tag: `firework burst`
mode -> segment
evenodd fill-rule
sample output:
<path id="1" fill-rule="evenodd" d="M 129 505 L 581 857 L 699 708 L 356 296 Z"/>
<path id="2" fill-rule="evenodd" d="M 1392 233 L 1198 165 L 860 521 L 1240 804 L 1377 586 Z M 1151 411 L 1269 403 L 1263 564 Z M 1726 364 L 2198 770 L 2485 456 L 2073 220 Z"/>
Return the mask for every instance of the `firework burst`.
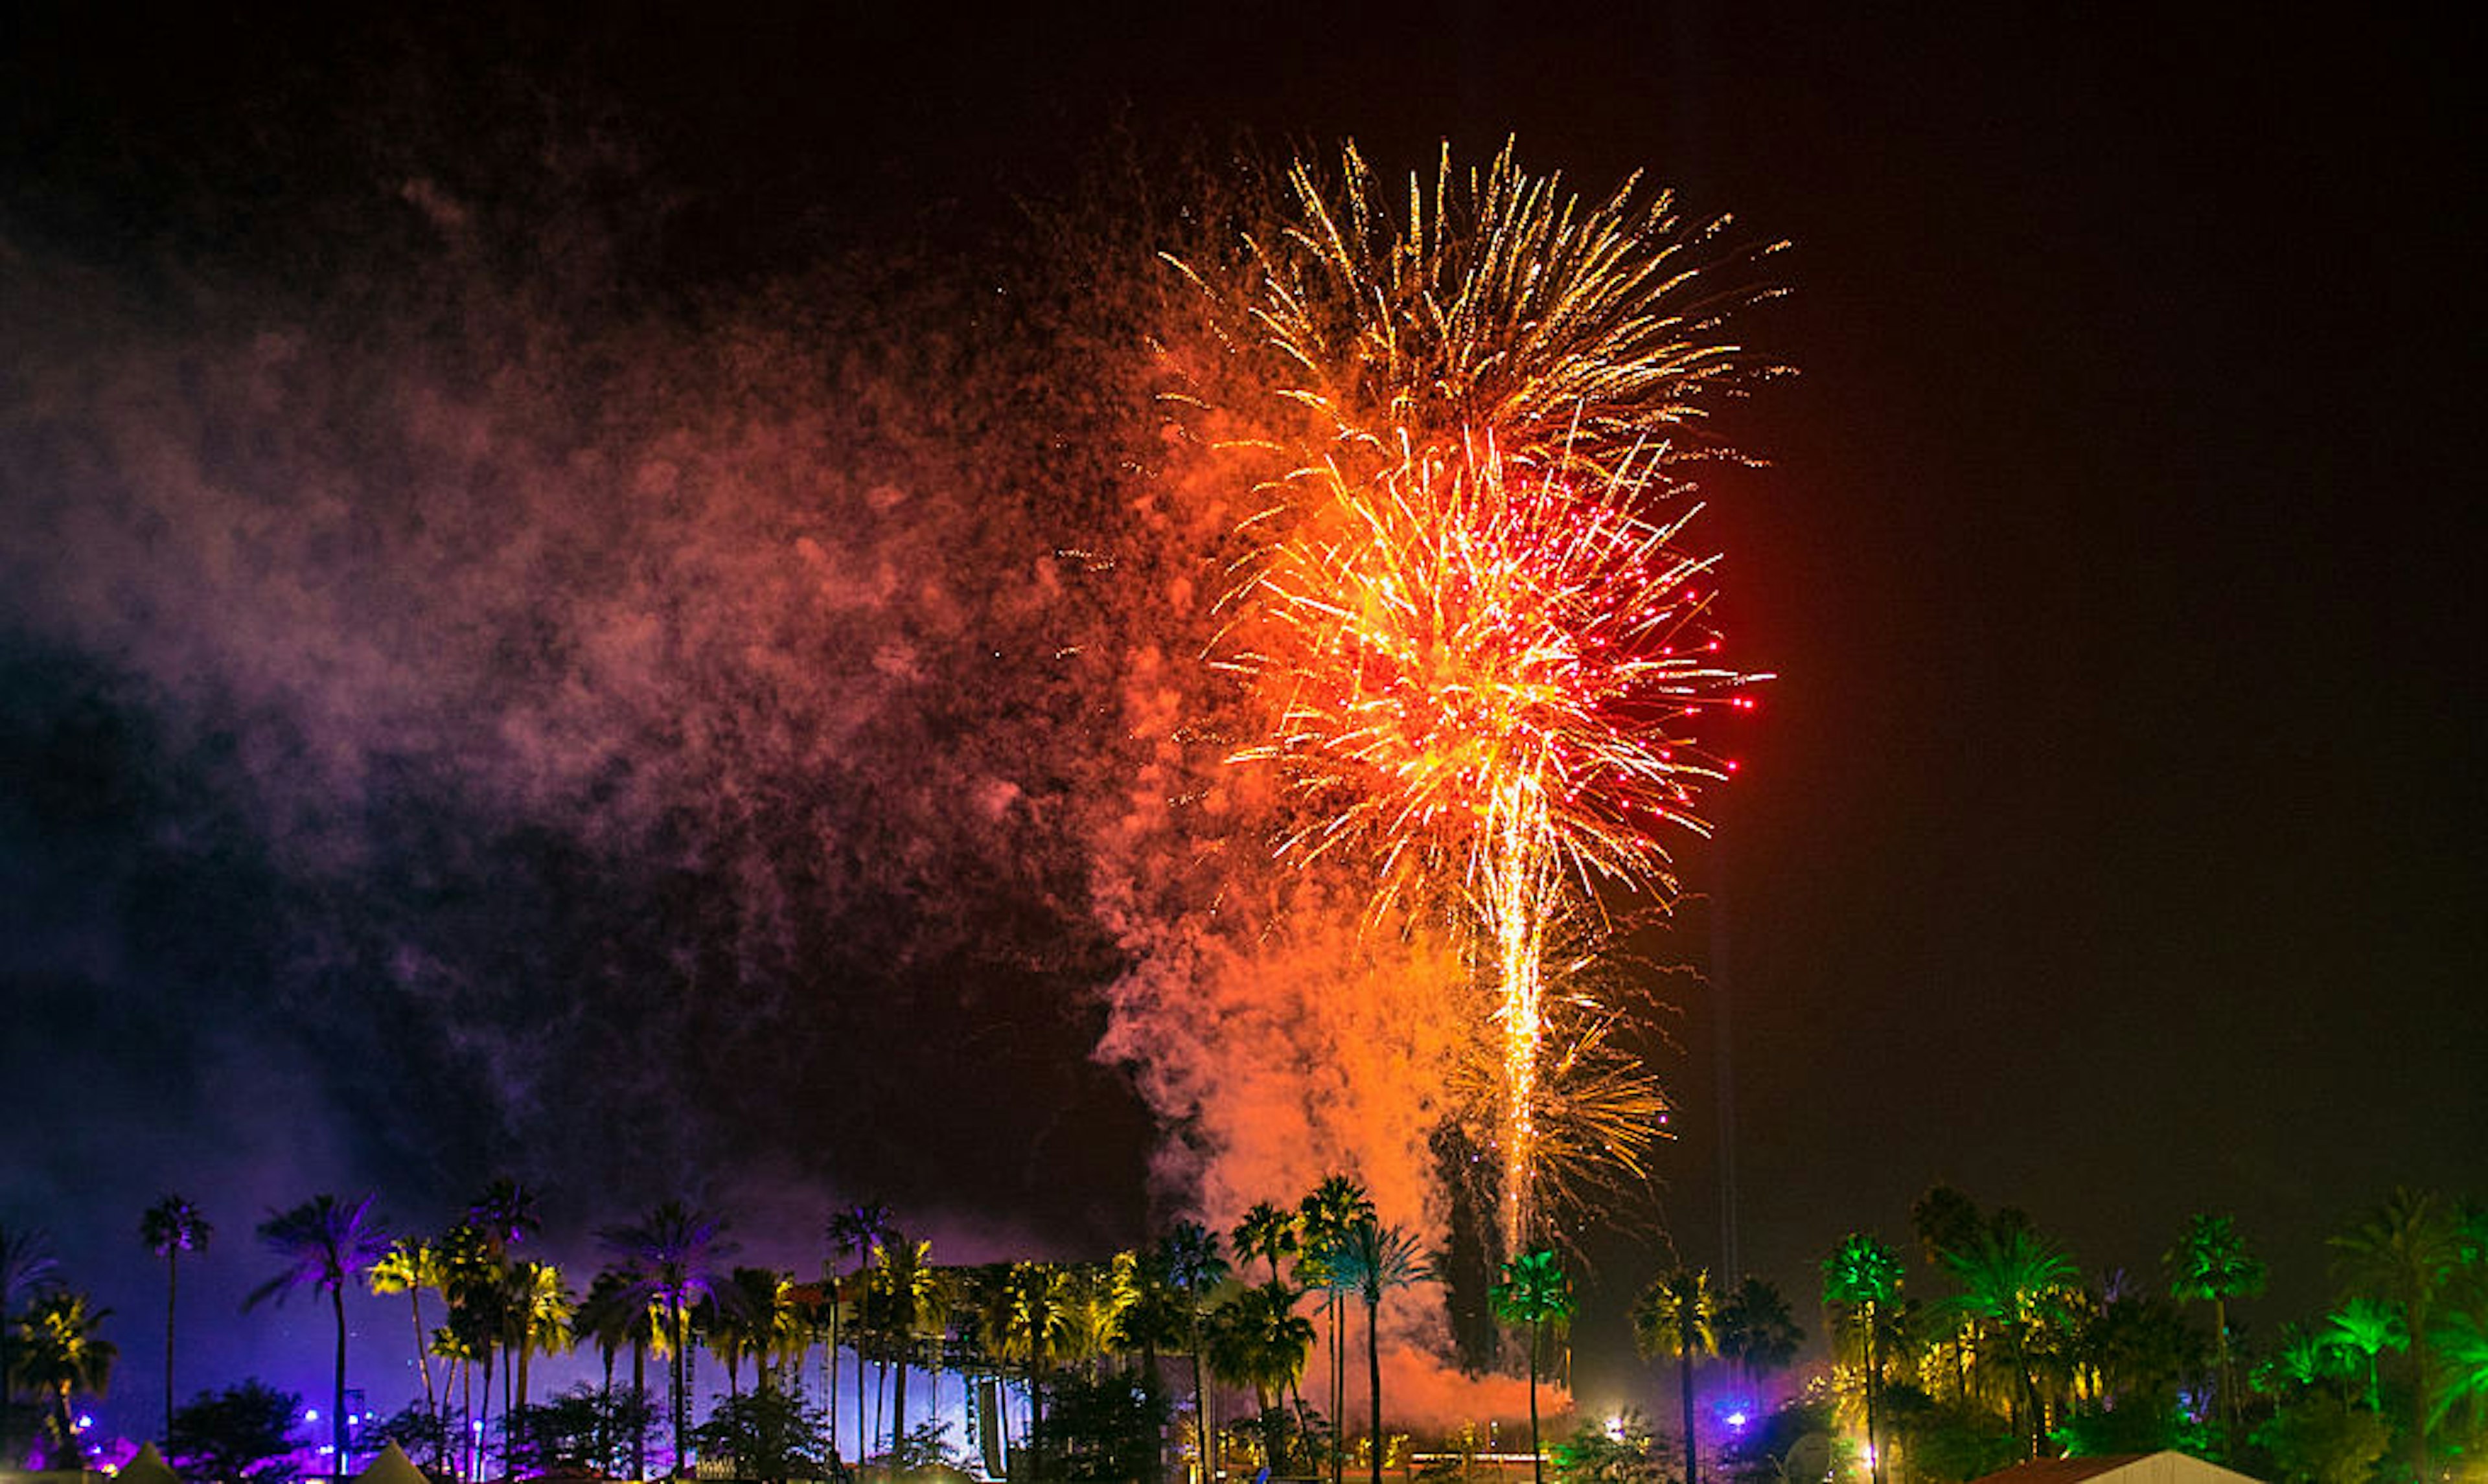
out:
<path id="1" fill-rule="evenodd" d="M 1616 1099 L 1620 1084 L 1595 1044 L 1557 1060 L 1572 1077 L 1561 1091 L 1541 1074 L 1554 1015 L 1544 947 L 1574 903 L 1597 904 L 1597 880 L 1673 889 L 1664 828 L 1707 829 L 1695 811 L 1695 786 L 1728 771 L 1694 741 L 1690 723 L 1708 708 L 1743 708 L 1752 677 L 1716 664 L 1707 560 L 1677 544 L 1690 511 L 1654 522 L 1655 471 L 1631 465 L 1582 492 L 1567 475 L 1522 473 L 1490 446 L 1415 450 L 1361 487 L 1337 480 L 1334 519 L 1272 549 L 1233 601 L 1260 632 L 1227 660 L 1277 705 L 1269 736 L 1238 756 L 1277 762 L 1310 808 L 1280 850 L 1303 860 L 1343 851 L 1378 864 L 1376 910 L 1414 887 L 1457 882 L 1498 994 L 1505 1225 L 1516 1240 L 1531 1215 L 1535 1178 L 1558 1144 L 1577 1155 L 1581 1129 L 1597 1124 L 1617 1152 L 1638 1148 L 1648 1135 L 1614 1135 L 1622 1107 L 1663 1108 L 1655 1098 Z M 1548 1109 L 1603 1110 L 1603 1117 L 1561 1119 L 1575 1134 L 1548 1139 Z"/>
<path id="2" fill-rule="evenodd" d="M 1177 265 L 1208 296 L 1215 330 L 1268 399 L 1241 437 L 1278 459 L 1261 506 L 1246 521 L 1215 661 L 1249 680 L 1268 721 L 1236 759 L 1277 764 L 1305 809 L 1279 850 L 1298 861 L 1345 854 L 1374 867 L 1374 913 L 1412 895 L 1454 900 L 1474 931 L 1473 963 L 1494 990 L 1492 1078 L 1506 1249 L 1533 1238 L 1540 1186 L 1594 1158 L 1635 1172 L 1665 1102 L 1610 1039 L 1615 1018 L 1547 970 L 1547 947 L 1571 924 L 1601 916 L 1599 882 L 1672 894 L 1667 831 L 1704 832 L 1696 790 L 1733 770 L 1698 745 L 1693 725 L 1705 713 L 1747 708 L 1753 676 L 1721 666 L 1710 618 L 1712 561 L 1680 545 L 1694 508 L 1671 465 L 1729 451 L 1698 432 L 1706 405 L 1769 370 L 1718 335 L 1725 315 L 1766 293 L 1743 273 L 1759 255 L 1723 252 L 1720 221 L 1687 227 L 1664 195 L 1639 205 L 1636 180 L 1598 203 L 1519 171 L 1509 145 L 1487 167 L 1456 173 L 1446 150 L 1430 182 L 1412 178 L 1403 213 L 1385 210 L 1375 178 L 1351 145 L 1334 181 L 1300 161 L 1286 176 L 1289 207 L 1211 269 Z"/>

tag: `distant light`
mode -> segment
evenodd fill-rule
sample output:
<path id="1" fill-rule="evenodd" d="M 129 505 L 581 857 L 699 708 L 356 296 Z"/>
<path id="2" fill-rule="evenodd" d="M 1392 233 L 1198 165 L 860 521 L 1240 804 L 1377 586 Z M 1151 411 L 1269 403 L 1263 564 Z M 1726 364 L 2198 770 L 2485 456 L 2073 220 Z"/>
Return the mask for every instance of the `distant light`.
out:
<path id="1" fill-rule="evenodd" d="M 75 1430 L 82 1431 L 94 1427 L 94 1420 L 91 1414 L 81 1414 L 77 1418 L 74 1425 Z"/>
<path id="2" fill-rule="evenodd" d="M 1739 1409 L 1727 1414 L 1723 1419 L 1730 1428 L 1741 1431 L 1751 1419 L 1745 1411 Z"/>
<path id="3" fill-rule="evenodd" d="M 303 1415 L 305 1421 L 316 1422 L 320 1419 L 320 1412 L 315 1408 L 305 1409 Z"/>

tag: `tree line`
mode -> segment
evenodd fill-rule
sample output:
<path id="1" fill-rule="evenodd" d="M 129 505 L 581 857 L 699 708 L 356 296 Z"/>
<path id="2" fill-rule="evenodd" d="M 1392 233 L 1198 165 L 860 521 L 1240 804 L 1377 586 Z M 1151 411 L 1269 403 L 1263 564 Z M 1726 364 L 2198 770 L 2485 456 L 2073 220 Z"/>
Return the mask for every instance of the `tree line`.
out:
<path id="1" fill-rule="evenodd" d="M 824 1478 L 858 1461 L 898 1468 L 972 1463 L 1013 1479 L 1171 1478 L 1200 1467 L 1332 1479 L 1410 1468 L 1407 1436 L 1387 1430 L 1378 1320 L 1389 1294 L 1442 1281 L 1439 1261 L 1342 1175 L 1290 1203 L 1259 1202 L 1226 1232 L 1178 1221 L 1148 1246 L 1094 1262 L 943 1263 L 877 1202 L 839 1210 L 824 1223 L 816 1276 L 742 1264 L 724 1218 L 674 1201 L 596 1234 L 605 1261 L 581 1292 L 561 1269 L 528 1254 L 541 1227 L 534 1191 L 496 1180 L 438 1234 L 387 1233 L 362 1200 L 321 1196 L 261 1221 L 255 1233 L 279 1265 L 244 1306 L 303 1295 L 325 1302 L 335 1325 L 325 1470 L 340 1473 L 391 1439 L 444 1481 L 571 1469 L 639 1479 L 706 1460 L 747 1478 Z M 2081 1274 L 2070 1253 L 2022 1214 L 1938 1186 L 1914 1205 L 1908 1251 L 1853 1231 L 1820 1261 L 1825 1361 L 1797 1368 L 1804 1336 L 1785 1295 L 1767 1279 L 1679 1265 L 1657 1274 L 1632 1304 L 1635 1341 L 1677 1372 L 1673 1437 L 1633 1416 L 1541 1446 L 1541 1371 L 1560 1359 L 1576 1301 L 1560 1254 L 1541 1248 L 1502 1263 L 1489 1303 L 1518 1343 L 1528 1388 L 1532 1479 L 1732 1481 L 1785 1484 L 1796 1460 L 1867 1484 L 1958 1484 L 2025 1458 L 2177 1448 L 2290 1484 L 2396 1484 L 2447 1477 L 2488 1442 L 2488 1212 L 2428 1191 L 2397 1190 L 2332 1238 L 2333 1306 L 2268 1331 L 2242 1325 L 2231 1305 L 2262 1292 L 2265 1267 L 2230 1218 L 2198 1214 L 2177 1235 L 2154 1277 Z M 74 1398 L 102 1391 L 117 1353 L 88 1298 L 64 1284 L 42 1233 L 0 1227 L 5 1423 L 54 1466 L 87 1455 Z M 213 1228 L 191 1202 L 170 1195 L 143 1214 L 139 1238 L 165 1265 L 164 1435 L 169 1454 L 197 1479 L 279 1480 L 299 1405 L 253 1381 L 175 1406 L 174 1345 L 182 1264 L 206 1250 Z M 348 1413 L 345 1295 L 352 1286 L 407 1301 L 407 1341 L 423 1392 L 393 1416 L 356 1428 Z M 532 1361 L 576 1349 L 598 1355 L 603 1380 L 546 1400 L 531 1395 Z M 1705 1420 L 1704 1393 L 1781 1396 L 1748 1426 Z M 694 1425 L 692 1370 L 698 1356 L 724 1370 L 725 1391 Z M 1449 1477 L 1479 1470 L 1456 1442 L 1428 1467 Z M 947 1436 L 946 1379 L 974 1436 Z M 1363 1415 L 1350 1415 L 1350 1368 L 1362 1369 Z"/>

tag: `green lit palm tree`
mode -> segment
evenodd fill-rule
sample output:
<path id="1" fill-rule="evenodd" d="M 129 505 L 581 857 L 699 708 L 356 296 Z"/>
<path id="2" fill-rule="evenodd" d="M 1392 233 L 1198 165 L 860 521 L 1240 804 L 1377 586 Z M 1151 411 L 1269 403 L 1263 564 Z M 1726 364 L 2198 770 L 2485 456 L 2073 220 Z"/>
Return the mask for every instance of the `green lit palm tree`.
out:
<path id="1" fill-rule="evenodd" d="M 52 1470 L 85 1466 L 71 1401 L 77 1393 L 100 1394 L 107 1385 L 118 1348 L 98 1335 L 99 1327 L 111 1311 L 90 1307 L 85 1295 L 56 1289 L 42 1295 L 18 1322 L 23 1346 L 15 1360 L 18 1377 L 44 1398 L 47 1464 Z"/>
<path id="2" fill-rule="evenodd" d="M 2038 1391 L 2035 1362 L 2050 1327 L 2062 1311 L 2064 1295 L 2075 1285 L 2076 1270 L 2064 1252 L 2028 1228 L 2000 1222 L 1989 1228 L 1967 1251 L 1948 1254 L 1947 1262 L 1963 1290 L 1951 1303 L 1999 1341 L 2014 1383 L 2014 1421 L 2025 1457 L 2035 1458 L 2045 1436 L 2045 1418 Z"/>
<path id="3" fill-rule="evenodd" d="M 2434 1309 L 2446 1281 L 2460 1266 L 2464 1248 L 2462 1224 L 2455 1209 L 2433 1192 L 2399 1189 L 2382 1204 L 2363 1213 L 2350 1230 L 2331 1238 L 2334 1277 L 2346 1294 L 2368 1296 L 2398 1307 L 2407 1330 L 2412 1372 L 2410 1431 L 2415 1464 L 2419 1479 L 2431 1479 L 2427 1435 L 2435 1383 L 2430 1341 Z"/>
<path id="4" fill-rule="evenodd" d="M 168 1194 L 141 1216 L 140 1239 L 154 1254 L 165 1260 L 167 1267 L 167 1291 L 165 1331 L 165 1435 L 169 1440 L 175 1394 L 175 1351 L 179 1259 L 183 1253 L 204 1251 L 212 1235 L 212 1227 L 196 1205 L 177 1194 Z"/>
<path id="5" fill-rule="evenodd" d="M 1640 1297 L 1631 1315 L 1635 1341 L 1642 1356 L 1672 1355 L 1679 1367 L 1686 1484 L 1699 1484 L 1693 1369 L 1699 1357 L 1717 1354 L 1713 1304 L 1707 1270 L 1680 1267 L 1658 1275 Z"/>
<path id="6" fill-rule="evenodd" d="M 2359 1356 L 2363 1360 L 2367 1377 L 2366 1405 L 2371 1413 L 2380 1411 L 2379 1357 L 2386 1352 L 2401 1353 L 2409 1348 L 2411 1337 L 2400 1314 L 2391 1304 L 2361 1294 L 2346 1300 L 2341 1308 L 2326 1316 L 2325 1341 L 2342 1354 Z"/>
<path id="7" fill-rule="evenodd" d="M 688 1400 L 686 1368 L 690 1312 L 717 1285 L 717 1267 L 735 1252 L 736 1246 L 723 1238 L 724 1219 L 668 1200 L 636 1223 L 608 1229 L 599 1236 L 608 1252 L 628 1263 L 636 1296 L 663 1315 L 671 1369 L 668 1402 L 676 1471 L 687 1470 Z"/>
<path id="8" fill-rule="evenodd" d="M 1489 1287 L 1489 1301 L 1496 1314 L 1506 1322 L 1528 1326 L 1529 1414 L 1534 1484 L 1543 1484 L 1543 1455 L 1541 1447 L 1538 1386 L 1541 1334 L 1568 1322 L 1574 1311 L 1574 1301 L 1569 1279 L 1553 1249 L 1542 1248 L 1511 1258 L 1501 1266 L 1499 1280 Z"/>
<path id="9" fill-rule="evenodd" d="M 346 1288 L 388 1250 L 388 1239 L 372 1214 L 373 1196 L 348 1203 L 324 1193 L 289 1212 L 272 1215 L 256 1229 L 264 1244 L 283 1260 L 285 1269 L 246 1296 L 244 1310 L 302 1289 L 329 1295 L 335 1327 L 331 1430 L 335 1475 L 342 1479 L 352 1472 L 346 1413 L 347 1328 L 343 1299 Z"/>
<path id="10" fill-rule="evenodd" d="M 2240 1411 L 2226 1312 L 2227 1300 L 2261 1293 L 2266 1275 L 2264 1265 L 2249 1253 L 2230 1216 L 2192 1215 L 2179 1242 L 2163 1257 L 2173 1296 L 2182 1301 L 2209 1302 L 2214 1309 L 2216 1360 L 2222 1405 L 2224 1442 L 2233 1456 L 2240 1442 Z"/>
<path id="11" fill-rule="evenodd" d="M 2431 1420 L 2439 1422 L 2457 1402 L 2468 1402 L 2473 1408 L 2473 1420 L 2475 1426 L 2484 1404 L 2488 1404 L 2488 1319 L 2468 1309 L 2446 1313 L 2438 1326 L 2435 1340 L 2446 1370 Z"/>
<path id="12" fill-rule="evenodd" d="M 1874 1484 L 1883 1484 L 1884 1451 L 1880 1428 L 1882 1383 L 1881 1336 L 1904 1281 L 1901 1260 L 1892 1248 L 1866 1233 L 1852 1233 L 1822 1265 L 1824 1303 L 1851 1317 L 1859 1344 L 1869 1459 Z"/>
<path id="13" fill-rule="evenodd" d="M 1410 1286 L 1429 1276 L 1432 1270 L 1415 1236 L 1400 1226 L 1381 1224 L 1369 1216 L 1352 1223 L 1335 1247 L 1334 1261 L 1364 1306 L 1367 1325 L 1371 1484 L 1379 1484 L 1386 1445 L 1382 1429 L 1382 1386 L 1378 1354 L 1378 1312 L 1385 1295 Z"/>

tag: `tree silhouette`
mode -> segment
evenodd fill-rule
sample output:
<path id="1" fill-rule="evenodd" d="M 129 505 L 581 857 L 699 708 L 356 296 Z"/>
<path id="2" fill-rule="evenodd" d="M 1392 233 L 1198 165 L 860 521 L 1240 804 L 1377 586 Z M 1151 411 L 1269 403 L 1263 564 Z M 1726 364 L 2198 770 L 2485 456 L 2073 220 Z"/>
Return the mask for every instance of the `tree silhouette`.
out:
<path id="1" fill-rule="evenodd" d="M 669 1409 L 676 1472 L 686 1471 L 688 1432 L 687 1356 L 690 1309 L 715 1289 L 717 1266 L 732 1255 L 737 1246 L 722 1238 L 723 1219 L 668 1200 L 636 1223 L 608 1229 L 599 1235 L 608 1253 L 629 1264 L 630 1293 L 664 1316 L 670 1352 Z"/>
<path id="2" fill-rule="evenodd" d="M 179 1257 L 184 1252 L 204 1250 L 212 1234 L 212 1226 L 195 1205 L 178 1194 L 168 1194 L 141 1216 L 140 1239 L 154 1254 L 164 1259 L 167 1266 L 167 1291 L 165 1331 L 165 1435 L 169 1439 L 175 1402 L 175 1346 Z"/>
<path id="3" fill-rule="evenodd" d="M 352 1472 L 346 1413 L 347 1330 L 343 1300 L 345 1289 L 387 1250 L 388 1239 L 371 1214 L 374 1197 L 367 1195 L 350 1205 L 325 1192 L 287 1213 L 273 1214 L 256 1229 L 264 1244 L 287 1263 L 281 1272 L 247 1295 L 243 1306 L 246 1311 L 272 1297 L 281 1302 L 295 1291 L 305 1289 L 329 1294 L 335 1325 L 335 1347 L 330 1418 L 334 1473 L 340 1480 Z"/>

